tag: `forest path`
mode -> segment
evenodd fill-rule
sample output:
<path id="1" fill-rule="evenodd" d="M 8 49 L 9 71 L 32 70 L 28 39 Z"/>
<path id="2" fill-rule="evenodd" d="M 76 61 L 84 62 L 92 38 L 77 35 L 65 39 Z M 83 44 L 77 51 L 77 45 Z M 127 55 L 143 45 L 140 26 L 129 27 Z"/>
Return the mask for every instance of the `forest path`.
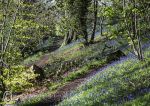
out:
<path id="1" fill-rule="evenodd" d="M 103 71 L 102 69 L 104 68 L 99 68 L 101 69 L 94 69 L 90 71 L 88 71 L 90 72 L 80 78 L 76 79 L 73 81 L 69 82 L 63 86 L 58 89 L 57 92 L 50 96 L 46 98 L 43 99 L 45 100 L 43 100 L 39 103 L 34 106 L 54 106 L 61 102 L 63 100 L 64 96 L 64 95 L 68 94 L 72 91 L 74 90 L 80 85 L 85 82 L 86 82 L 86 80 L 90 78 L 92 76 L 101 71 Z"/>

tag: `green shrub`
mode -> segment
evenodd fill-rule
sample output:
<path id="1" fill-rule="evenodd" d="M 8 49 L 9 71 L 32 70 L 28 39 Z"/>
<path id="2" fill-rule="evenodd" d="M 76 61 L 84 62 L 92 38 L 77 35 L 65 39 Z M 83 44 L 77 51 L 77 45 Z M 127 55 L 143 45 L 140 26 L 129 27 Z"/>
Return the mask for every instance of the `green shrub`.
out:
<path id="1" fill-rule="evenodd" d="M 2 75 L 1 74 L 0 78 L 3 80 L 7 90 L 9 91 L 16 92 L 24 90 L 24 89 L 29 87 L 32 86 L 32 83 L 30 82 L 33 78 L 34 80 L 36 76 L 37 76 L 31 68 L 29 69 L 28 69 L 23 66 L 19 66 L 20 65 L 16 66 L 12 66 L 10 69 L 6 69 L 6 68 L 2 71 L 4 72 L 2 77 Z"/>

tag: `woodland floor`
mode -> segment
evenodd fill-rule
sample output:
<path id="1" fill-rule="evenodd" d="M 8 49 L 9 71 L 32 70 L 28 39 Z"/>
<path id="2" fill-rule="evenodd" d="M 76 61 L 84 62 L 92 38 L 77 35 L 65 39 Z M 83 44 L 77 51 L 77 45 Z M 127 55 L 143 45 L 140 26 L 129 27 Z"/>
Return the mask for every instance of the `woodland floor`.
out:
<path id="1" fill-rule="evenodd" d="M 93 76 L 98 73 L 105 70 L 106 67 L 116 64 L 121 61 L 123 61 L 126 59 L 121 59 L 123 60 L 116 61 L 106 65 L 107 66 L 99 67 L 98 69 L 94 69 L 90 71 L 88 72 L 90 73 L 88 73 L 83 76 L 79 78 L 69 82 L 62 86 L 58 88 L 57 87 L 57 91 L 51 94 L 47 94 L 50 96 L 48 96 L 41 101 L 34 105 L 37 106 L 52 106 L 56 105 L 63 100 L 65 94 L 69 94 L 70 92 L 74 90 L 80 85 L 83 83 L 84 83 Z M 39 87 L 34 87 L 32 90 L 32 88 L 27 92 L 17 96 L 15 96 L 15 98 L 19 98 L 23 101 L 30 98 L 36 97 L 37 95 L 45 92 L 45 94 L 48 90 L 48 88 L 43 86 L 37 86 Z M 49 59 L 49 55 L 47 54 L 43 56 L 42 56 L 40 60 L 33 63 L 27 66 L 30 66 L 34 64 L 35 64 L 40 67 L 43 67 L 46 63 L 47 65 L 47 63 Z"/>

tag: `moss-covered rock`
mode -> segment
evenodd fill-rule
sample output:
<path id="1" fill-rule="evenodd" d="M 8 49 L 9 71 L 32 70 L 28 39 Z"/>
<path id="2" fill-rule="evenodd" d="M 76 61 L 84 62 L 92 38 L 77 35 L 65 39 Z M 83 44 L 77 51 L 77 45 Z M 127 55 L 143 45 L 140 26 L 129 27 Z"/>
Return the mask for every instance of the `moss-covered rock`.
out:
<path id="1" fill-rule="evenodd" d="M 111 53 L 107 55 L 107 57 L 106 61 L 108 62 L 115 61 L 121 59 L 119 58 L 126 55 L 120 50 L 118 50 L 116 51 Z"/>

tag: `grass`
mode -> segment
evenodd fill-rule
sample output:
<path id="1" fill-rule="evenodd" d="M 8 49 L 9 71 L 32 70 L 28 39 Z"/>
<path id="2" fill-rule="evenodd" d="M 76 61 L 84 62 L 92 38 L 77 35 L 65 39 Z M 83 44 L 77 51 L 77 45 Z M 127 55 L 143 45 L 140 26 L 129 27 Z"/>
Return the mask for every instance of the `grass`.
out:
<path id="1" fill-rule="evenodd" d="M 144 106 L 148 106 L 149 100 L 149 90 L 143 90 L 146 89 L 150 89 L 150 60 L 148 57 L 150 53 L 148 48 L 148 50 L 144 53 L 147 58 L 145 62 L 141 62 L 134 58 L 130 58 L 124 61 L 122 61 L 116 64 L 106 68 L 105 71 L 99 73 L 90 79 L 84 84 L 83 84 L 74 91 L 66 96 L 66 99 L 59 104 L 59 106 L 94 106 L 101 105 L 99 106 L 107 105 L 105 106 L 114 105 L 121 105 L 138 106 L 142 105 Z"/>
<path id="2" fill-rule="evenodd" d="M 54 93 L 56 92 L 54 91 L 47 91 L 49 92 L 39 94 L 38 96 L 34 97 L 31 98 L 26 100 L 19 105 L 20 106 L 35 106 L 42 101 L 47 97 L 48 97 Z"/>
<path id="3" fill-rule="evenodd" d="M 150 102 L 150 93 L 147 93 L 147 94 L 140 96 L 134 100 L 126 102 L 125 104 L 124 102 L 124 105 L 129 106 L 149 106 L 150 104 L 149 100 Z"/>

